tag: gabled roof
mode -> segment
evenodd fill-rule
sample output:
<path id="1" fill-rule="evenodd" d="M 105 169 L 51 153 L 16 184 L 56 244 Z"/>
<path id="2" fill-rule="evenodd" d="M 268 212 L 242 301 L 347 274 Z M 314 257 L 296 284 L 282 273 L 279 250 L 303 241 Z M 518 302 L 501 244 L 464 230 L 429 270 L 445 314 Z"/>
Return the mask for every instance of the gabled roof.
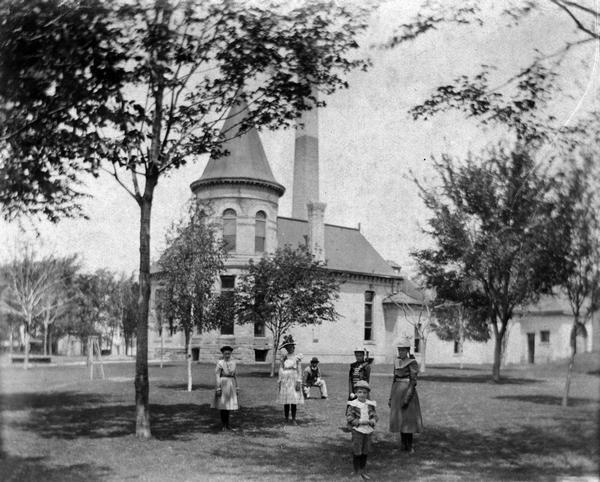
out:
<path id="1" fill-rule="evenodd" d="M 425 304 L 423 297 L 413 297 L 402 291 L 390 295 L 383 299 L 383 304 L 406 305 L 416 305 L 421 306 Z"/>
<path id="2" fill-rule="evenodd" d="M 523 308 L 519 307 L 515 308 L 515 313 L 523 316 L 532 315 L 544 315 L 561 314 L 571 316 L 572 312 L 567 296 L 561 293 L 554 295 L 542 295 L 537 303 L 529 305 Z"/>
<path id="3" fill-rule="evenodd" d="M 358 229 L 325 224 L 325 256 L 328 269 L 354 273 L 387 277 L 400 278 L 366 239 Z M 305 244 L 308 236 L 308 221 L 282 217 L 278 217 L 278 223 L 277 234 L 279 247 L 289 245 L 295 248 L 299 245 Z"/>
<path id="4" fill-rule="evenodd" d="M 264 185 L 273 189 L 281 196 L 285 192 L 285 188 L 276 181 L 273 175 L 256 128 L 252 127 L 242 135 L 237 135 L 240 131 L 240 125 L 248 108 L 246 101 L 240 100 L 229 111 L 221 131 L 222 135 L 229 140 L 224 143 L 223 147 L 228 153 L 217 158 L 211 156 L 200 179 L 195 181 L 190 185 L 193 191 L 206 184 L 225 183 L 236 183 L 245 182 Z"/>

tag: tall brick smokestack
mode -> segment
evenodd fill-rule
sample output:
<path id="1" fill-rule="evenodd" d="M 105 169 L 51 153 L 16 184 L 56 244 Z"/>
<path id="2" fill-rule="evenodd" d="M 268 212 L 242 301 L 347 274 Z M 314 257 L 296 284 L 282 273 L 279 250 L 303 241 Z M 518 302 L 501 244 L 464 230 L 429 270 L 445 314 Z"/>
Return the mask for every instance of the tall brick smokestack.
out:
<path id="1" fill-rule="evenodd" d="M 293 183 L 292 218 L 307 220 L 307 202 L 319 202 L 319 169 L 318 146 L 318 115 L 317 108 L 313 107 L 310 111 L 303 112 L 297 123 L 297 128 L 295 138 L 295 149 Z M 313 91 L 314 98 L 317 98 L 317 92 Z"/>

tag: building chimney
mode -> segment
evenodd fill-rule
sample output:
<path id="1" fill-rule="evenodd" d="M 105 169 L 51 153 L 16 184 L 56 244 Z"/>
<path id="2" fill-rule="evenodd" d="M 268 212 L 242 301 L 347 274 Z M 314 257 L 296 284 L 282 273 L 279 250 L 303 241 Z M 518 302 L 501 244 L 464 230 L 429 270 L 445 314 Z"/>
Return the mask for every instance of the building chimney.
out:
<path id="1" fill-rule="evenodd" d="M 319 202 L 319 169 L 318 146 L 318 116 L 317 107 L 315 106 L 309 111 L 305 111 L 297 121 L 297 127 L 295 137 L 295 149 L 293 183 L 292 210 L 292 217 L 299 219 L 307 219 L 307 202 Z M 312 95 L 317 99 L 317 91 L 313 90 Z"/>
<path id="2" fill-rule="evenodd" d="M 326 204 L 321 202 L 310 202 L 307 204 L 308 222 L 309 233 L 308 238 L 308 245 L 311 252 L 317 261 L 325 261 L 325 239 L 324 214 Z"/>

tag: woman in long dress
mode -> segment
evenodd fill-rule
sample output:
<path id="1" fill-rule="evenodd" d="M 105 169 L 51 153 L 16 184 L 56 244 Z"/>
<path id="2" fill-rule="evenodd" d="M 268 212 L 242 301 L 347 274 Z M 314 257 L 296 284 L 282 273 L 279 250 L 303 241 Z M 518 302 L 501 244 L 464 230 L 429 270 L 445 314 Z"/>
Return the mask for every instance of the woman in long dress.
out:
<path id="1" fill-rule="evenodd" d="M 397 349 L 397 357 L 394 363 L 394 376 L 389 400 L 390 412 L 390 432 L 401 432 L 401 449 L 410 453 L 414 452 L 413 445 L 413 433 L 421 433 L 423 426 L 420 405 L 416 387 L 419 368 L 416 360 L 410 354 L 410 341 L 407 337 L 403 337 L 396 343 Z"/>
<path id="2" fill-rule="evenodd" d="M 295 355 L 295 343 L 291 335 L 285 337 L 281 348 L 285 350 L 280 363 L 278 382 L 279 392 L 277 402 L 284 405 L 284 414 L 286 421 L 289 421 L 290 411 L 291 413 L 292 424 L 297 424 L 296 420 L 297 404 L 304 404 L 304 399 L 302 391 L 302 369 L 301 364 L 302 354 Z"/>
<path id="3" fill-rule="evenodd" d="M 220 350 L 224 357 L 218 361 L 215 368 L 216 384 L 215 395 L 211 407 L 215 408 L 220 410 L 220 414 L 222 426 L 222 430 L 232 430 L 230 424 L 230 412 L 239 408 L 237 395 L 238 391 L 238 387 L 236 375 L 236 362 L 231 357 L 233 349 L 231 346 L 223 346 Z"/>

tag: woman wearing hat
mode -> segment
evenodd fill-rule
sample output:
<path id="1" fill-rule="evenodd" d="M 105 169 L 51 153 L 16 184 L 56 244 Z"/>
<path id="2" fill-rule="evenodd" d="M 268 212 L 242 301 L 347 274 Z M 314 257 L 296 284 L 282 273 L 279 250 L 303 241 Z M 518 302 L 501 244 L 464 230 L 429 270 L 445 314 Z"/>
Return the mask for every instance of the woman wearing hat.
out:
<path id="1" fill-rule="evenodd" d="M 284 415 L 287 422 L 289 420 L 290 410 L 293 424 L 297 424 L 296 419 L 297 404 L 304 404 L 304 399 L 302 391 L 302 372 L 301 363 L 302 355 L 295 355 L 295 343 L 291 335 L 286 335 L 281 348 L 285 351 L 281 358 L 278 380 L 278 385 L 279 389 L 277 402 L 284 405 Z"/>
<path id="2" fill-rule="evenodd" d="M 418 396 L 416 391 L 417 375 L 419 370 L 418 363 L 410 353 L 410 338 L 403 337 L 395 343 L 397 350 L 397 357 L 394 363 L 394 375 L 389 402 L 390 412 L 390 432 L 401 432 L 401 449 L 413 453 L 413 433 L 421 433 L 423 424 Z"/>
<path id="3" fill-rule="evenodd" d="M 222 423 L 222 430 L 231 430 L 229 419 L 230 411 L 239 409 L 237 396 L 238 388 L 236 374 L 236 362 L 231 359 L 233 348 L 227 345 L 220 348 L 223 357 L 217 363 L 215 368 L 216 384 L 215 396 L 210 407 L 219 409 Z"/>

